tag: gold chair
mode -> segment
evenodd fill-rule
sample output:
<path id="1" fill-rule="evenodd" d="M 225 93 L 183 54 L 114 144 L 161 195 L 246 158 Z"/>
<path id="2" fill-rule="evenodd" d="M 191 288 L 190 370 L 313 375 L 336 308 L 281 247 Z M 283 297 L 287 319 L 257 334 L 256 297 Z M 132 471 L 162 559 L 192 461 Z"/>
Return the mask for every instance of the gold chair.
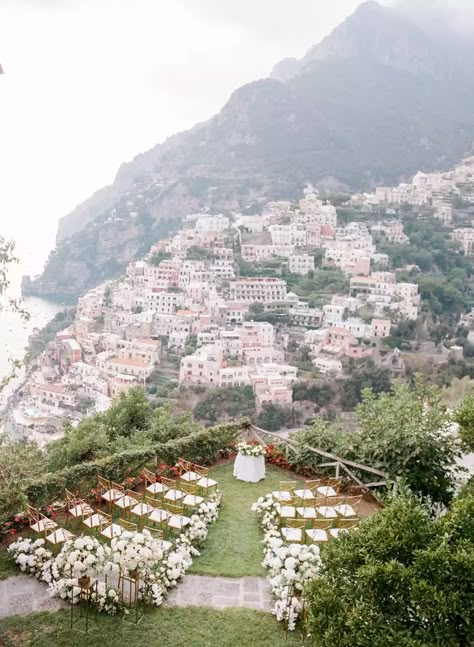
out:
<path id="1" fill-rule="evenodd" d="M 338 504 L 334 506 L 336 511 L 339 516 L 349 519 L 354 519 L 358 517 L 358 512 L 360 504 L 362 500 L 362 495 L 358 495 L 356 496 L 352 496 L 342 497 L 342 500 Z"/>
<path id="2" fill-rule="evenodd" d="M 286 503 L 295 496 L 295 490 L 297 485 L 297 481 L 280 481 L 279 490 L 272 492 L 273 497 L 280 503 Z"/>
<path id="3" fill-rule="evenodd" d="M 183 514 L 184 510 L 183 505 L 178 504 L 174 505 L 169 503 L 167 507 L 169 514 L 167 521 L 167 526 L 172 530 L 182 531 L 191 521 L 191 519 Z"/>
<path id="4" fill-rule="evenodd" d="M 303 543 L 304 539 L 304 535 L 306 523 L 305 519 L 287 519 L 287 526 L 280 529 L 283 539 L 289 543 Z"/>
<path id="5" fill-rule="evenodd" d="M 106 514 L 99 511 L 92 510 L 92 512 L 89 516 L 83 517 L 82 522 L 83 525 L 90 530 L 93 531 L 100 528 L 106 521 Z"/>
<path id="6" fill-rule="evenodd" d="M 122 533 L 122 528 L 120 524 L 113 522 L 112 516 L 105 513 L 100 513 L 103 520 L 100 524 L 99 529 L 99 535 L 109 540 L 113 539 L 115 537 L 119 537 Z"/>
<path id="7" fill-rule="evenodd" d="M 303 506 L 307 500 L 311 500 L 315 498 L 315 491 L 317 487 L 321 484 L 321 479 L 315 480 L 306 480 L 304 483 L 303 488 L 294 490 L 294 493 L 300 500 Z"/>
<path id="8" fill-rule="evenodd" d="M 149 493 L 156 497 L 163 494 L 169 488 L 158 480 L 155 474 L 149 470 L 144 468 L 142 471 L 142 475 L 144 479 L 145 483 L 145 490 Z"/>
<path id="9" fill-rule="evenodd" d="M 48 534 L 49 531 L 45 530 L 45 541 L 53 545 L 53 552 L 55 552 L 58 546 L 63 543 L 71 539 L 75 538 L 74 534 L 68 530 L 64 528 L 57 528 Z"/>
<path id="10" fill-rule="evenodd" d="M 42 535 L 44 534 L 45 530 L 53 530 L 59 526 L 54 520 L 50 519 L 44 515 L 36 508 L 27 504 L 26 507 L 26 513 L 28 518 L 30 530 L 37 534 Z"/>
<path id="11" fill-rule="evenodd" d="M 65 488 L 66 500 L 66 519 L 65 523 L 67 524 L 70 516 L 77 520 L 83 518 L 92 514 L 93 510 L 91 506 L 87 502 L 80 498 L 76 497 L 73 493 L 66 489 Z"/>
<path id="12" fill-rule="evenodd" d="M 176 504 L 184 498 L 185 494 L 180 488 L 179 490 L 176 480 L 170 479 L 163 477 L 162 482 L 168 489 L 163 495 L 163 499 L 164 503 L 169 503 Z"/>
<path id="13" fill-rule="evenodd" d="M 297 506 L 296 510 L 298 518 L 302 518 L 306 520 L 312 520 L 317 518 L 317 512 L 316 507 L 318 503 L 318 499 L 313 494 L 312 498 L 305 497 L 302 501 L 301 499 L 302 505 Z"/>
<path id="14" fill-rule="evenodd" d="M 133 515 L 138 518 L 138 527 L 142 524 L 144 519 L 148 517 L 150 513 L 154 510 L 154 506 L 150 504 L 145 500 L 146 498 L 144 494 L 136 504 L 130 511 L 131 515 Z"/>
<path id="15" fill-rule="evenodd" d="M 143 531 L 145 531 L 149 532 L 151 536 L 155 539 L 162 540 L 163 538 L 163 531 L 149 526 L 144 526 Z"/>
<path id="16" fill-rule="evenodd" d="M 154 539 L 161 541 L 162 548 L 165 553 L 169 551 L 173 546 L 172 542 L 167 541 L 164 537 L 164 531 L 149 526 L 145 526 L 142 530 L 147 530 L 151 534 Z"/>
<path id="17" fill-rule="evenodd" d="M 316 543 L 323 543 L 328 541 L 329 537 L 327 531 L 332 527 L 333 523 L 331 520 L 321 519 L 315 519 L 313 522 L 313 527 L 305 531 L 306 537 L 310 539 L 311 542 Z"/>
<path id="18" fill-rule="evenodd" d="M 126 490 L 123 496 L 119 498 L 115 501 L 115 506 L 121 509 L 124 515 L 128 510 L 129 513 L 131 508 L 138 504 L 138 499 L 134 497 L 137 497 L 137 493 L 130 490 Z"/>
<path id="19" fill-rule="evenodd" d="M 350 530 L 357 529 L 359 524 L 359 519 L 347 519 L 339 518 L 337 521 L 337 526 L 330 529 L 330 533 L 331 537 L 337 538 L 340 534 L 344 534 Z"/>
<path id="20" fill-rule="evenodd" d="M 200 474 L 194 470 L 194 467 L 192 463 L 182 458 L 178 458 L 177 465 L 180 471 L 179 476 L 180 480 L 190 483 L 197 482 L 200 478 Z"/>
<path id="21" fill-rule="evenodd" d="M 185 494 L 182 500 L 183 506 L 186 508 L 194 509 L 204 502 L 204 498 L 197 495 L 198 487 L 197 485 L 186 482 L 182 482 L 181 486 Z"/>
<path id="22" fill-rule="evenodd" d="M 205 493 L 206 497 L 208 495 L 210 490 L 217 489 L 217 481 L 209 477 L 209 469 L 198 465 L 194 465 L 193 468 L 195 472 L 200 476 L 196 483 L 200 491 Z"/>
<path id="23" fill-rule="evenodd" d="M 325 485 L 321 485 L 316 488 L 317 492 L 321 495 L 327 499 L 330 498 L 335 497 L 338 495 L 342 482 L 342 477 L 334 477 L 332 478 L 328 478 Z"/>
<path id="24" fill-rule="evenodd" d="M 291 497 L 288 501 L 278 504 L 278 509 L 279 525 L 280 527 L 284 526 L 286 521 L 296 518 L 296 497 Z"/>
<path id="25" fill-rule="evenodd" d="M 149 497 L 145 497 L 145 501 L 152 509 L 148 515 L 148 521 L 152 523 L 157 524 L 162 532 L 166 534 L 167 526 L 167 520 L 170 515 L 168 511 L 157 505 L 158 501 Z"/>
<path id="26" fill-rule="evenodd" d="M 118 520 L 118 523 L 123 530 L 126 531 L 133 532 L 137 532 L 137 524 L 121 518 L 121 519 Z"/>
<path id="27" fill-rule="evenodd" d="M 110 513 L 112 510 L 113 504 L 115 500 L 122 497 L 124 493 L 124 490 L 123 486 L 115 484 L 109 480 L 106 479 L 98 475 L 98 484 L 97 488 L 98 492 L 98 498 L 99 502 L 104 501 L 108 504 Z"/>

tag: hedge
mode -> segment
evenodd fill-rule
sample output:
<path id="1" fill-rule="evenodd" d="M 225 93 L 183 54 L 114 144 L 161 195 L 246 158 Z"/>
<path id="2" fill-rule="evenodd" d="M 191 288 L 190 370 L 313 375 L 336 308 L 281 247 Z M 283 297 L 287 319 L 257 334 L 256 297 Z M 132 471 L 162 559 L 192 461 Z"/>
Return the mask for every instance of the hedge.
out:
<path id="1" fill-rule="evenodd" d="M 126 476 L 137 473 L 144 467 L 153 463 L 153 465 L 164 463 L 174 465 L 179 457 L 201 465 L 208 465 L 216 462 L 220 455 L 220 451 L 233 442 L 238 434 L 251 424 L 246 418 L 238 422 L 201 430 L 190 435 L 142 449 L 127 450 L 96 461 L 86 462 L 63 469 L 26 482 L 24 491 L 29 503 L 37 507 L 41 507 L 55 500 L 64 498 L 64 489 L 68 487 L 72 491 L 85 494 L 97 485 L 97 475 L 122 483 Z"/>

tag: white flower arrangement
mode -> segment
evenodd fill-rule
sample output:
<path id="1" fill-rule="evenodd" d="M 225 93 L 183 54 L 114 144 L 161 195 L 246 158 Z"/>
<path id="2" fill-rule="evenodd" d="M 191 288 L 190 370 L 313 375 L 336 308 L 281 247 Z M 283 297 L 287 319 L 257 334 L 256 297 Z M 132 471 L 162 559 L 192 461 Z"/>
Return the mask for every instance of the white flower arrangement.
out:
<path id="1" fill-rule="evenodd" d="M 108 571 L 117 573 L 119 571 L 125 575 L 129 575 L 131 571 L 137 570 L 143 574 L 155 563 L 161 561 L 164 555 L 163 546 L 161 540 L 153 538 L 149 531 L 145 530 L 141 532 L 124 531 L 119 537 L 112 538 L 111 545 L 112 561 L 106 566 Z"/>
<path id="2" fill-rule="evenodd" d="M 303 603 L 301 597 L 305 583 L 317 575 L 320 565 L 320 554 L 318 545 L 286 544 L 283 539 L 278 526 L 278 502 L 276 502 L 270 494 L 265 497 L 261 497 L 252 506 L 252 511 L 256 512 L 261 526 L 264 532 L 264 538 L 262 542 L 264 546 L 264 557 L 262 565 L 268 572 L 267 578 L 270 584 L 275 601 L 273 612 L 278 620 L 287 622 L 289 630 L 295 629 L 297 619 L 303 608 Z"/>
<path id="3" fill-rule="evenodd" d="M 159 606 L 163 603 L 168 589 L 175 587 L 192 564 L 193 557 L 200 554 L 197 548 L 203 545 L 208 533 L 208 525 L 217 519 L 223 495 L 218 491 L 213 493 L 202 503 L 191 517 L 191 522 L 179 536 L 168 553 L 164 552 L 161 540 L 153 538 L 149 531 L 135 532 L 126 531 L 119 537 L 112 540 L 110 547 L 89 536 L 82 536 L 66 542 L 58 555 L 54 559 L 51 552 L 44 548 L 45 540 L 20 539 L 9 547 L 8 551 L 22 571 L 33 575 L 48 584 L 50 595 L 75 603 L 79 601 L 77 579 L 83 575 L 100 578 L 104 574 L 121 572 L 125 575 L 137 568 L 142 576 L 139 587 L 139 596 L 147 604 Z M 112 587 L 107 587 L 104 581 L 98 581 L 97 591 L 92 591 L 92 600 L 98 611 L 114 615 L 120 612 L 126 612 L 118 591 Z"/>
<path id="4" fill-rule="evenodd" d="M 75 539 L 66 541 L 55 560 L 56 565 L 61 574 L 71 579 L 78 578 L 83 576 L 94 577 L 104 572 L 106 565 L 110 560 L 111 555 L 111 551 L 110 547 L 98 541 L 95 537 L 87 536 L 81 536 Z"/>
<path id="5" fill-rule="evenodd" d="M 250 444 L 243 442 L 239 442 L 236 447 L 237 452 L 244 456 L 253 457 L 266 456 L 266 450 L 265 446 L 258 444 Z"/>

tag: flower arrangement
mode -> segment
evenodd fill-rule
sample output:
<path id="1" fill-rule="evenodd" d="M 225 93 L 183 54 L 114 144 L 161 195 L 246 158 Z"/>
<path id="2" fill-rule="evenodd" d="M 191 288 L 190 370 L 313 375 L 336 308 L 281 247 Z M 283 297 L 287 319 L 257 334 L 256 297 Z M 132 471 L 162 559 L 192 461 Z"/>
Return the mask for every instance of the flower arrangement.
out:
<path id="1" fill-rule="evenodd" d="M 141 532 L 124 531 L 119 537 L 112 538 L 111 545 L 112 561 L 109 562 L 107 570 L 118 573 L 119 571 L 125 575 L 130 575 L 130 573 L 137 570 L 145 575 L 147 571 L 153 564 L 162 560 L 164 555 L 163 546 L 161 541 L 152 537 L 149 531 L 144 530 Z"/>
<path id="2" fill-rule="evenodd" d="M 239 442 L 236 446 L 237 451 L 242 455 L 251 457 L 266 456 L 266 449 L 263 445 L 256 443 L 251 443 Z"/>
<path id="3" fill-rule="evenodd" d="M 285 620 L 290 631 L 295 629 L 297 619 L 303 608 L 302 593 L 305 583 L 317 575 L 320 564 L 319 547 L 315 545 L 293 544 L 287 545 L 282 538 L 278 525 L 278 504 L 270 494 L 265 497 L 260 497 L 252 507 L 252 511 L 256 512 L 261 526 L 264 532 L 264 557 L 262 565 L 268 572 L 267 578 L 270 584 L 275 601 L 273 612 L 279 621 Z"/>
<path id="4" fill-rule="evenodd" d="M 82 536 L 73 540 L 69 540 L 65 542 L 62 549 L 55 560 L 56 567 L 64 575 L 70 578 L 79 578 L 84 576 L 95 577 L 105 571 L 106 565 L 109 561 L 111 556 L 111 548 L 103 544 L 93 537 L 89 536 Z"/>

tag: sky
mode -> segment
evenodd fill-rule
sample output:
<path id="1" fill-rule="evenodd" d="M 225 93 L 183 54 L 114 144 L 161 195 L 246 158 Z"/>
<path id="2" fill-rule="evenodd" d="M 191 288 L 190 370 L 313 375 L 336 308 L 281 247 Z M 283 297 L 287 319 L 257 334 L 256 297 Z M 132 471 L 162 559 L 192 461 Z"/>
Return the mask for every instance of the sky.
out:
<path id="1" fill-rule="evenodd" d="M 287 56 L 302 57 L 311 46 L 322 39 L 360 4 L 359 0 L 171 0 L 0 0 L 0 61 L 6 73 L 0 77 L 0 234 L 16 238 L 29 272 L 37 273 L 54 243 L 57 221 L 99 188 L 112 182 L 119 165 L 170 136 L 212 116 L 224 105 L 233 90 L 250 81 L 267 76 L 276 62 Z M 429 0 L 445 7 L 468 6 L 473 0 Z M 427 6 L 428 0 L 410 0 L 409 5 Z M 397 0 L 407 6 L 408 0 Z"/>
<path id="2" fill-rule="evenodd" d="M 248 82 L 268 75 L 276 62 L 287 56 L 301 57 L 311 45 L 320 40 L 359 5 L 361 0 L 339 0 L 329 3 L 324 0 L 178 0 L 167 2 L 155 0 L 0 0 L 0 58 L 5 74 L 0 77 L 0 233 L 17 239 L 21 255 L 27 254 L 28 271 L 37 272 L 54 242 L 57 221 L 96 190 L 112 182 L 119 165 L 170 136 L 212 116 L 224 105 L 233 90 Z"/>

